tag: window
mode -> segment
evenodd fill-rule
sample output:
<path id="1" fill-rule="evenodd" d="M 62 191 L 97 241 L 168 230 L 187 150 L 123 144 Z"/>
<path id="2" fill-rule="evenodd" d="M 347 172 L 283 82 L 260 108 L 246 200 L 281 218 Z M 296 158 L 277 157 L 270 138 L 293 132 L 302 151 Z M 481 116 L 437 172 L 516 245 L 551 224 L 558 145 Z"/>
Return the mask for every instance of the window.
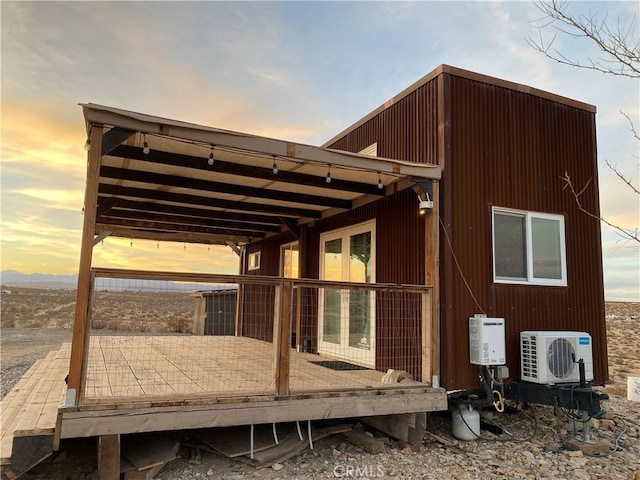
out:
<path id="1" fill-rule="evenodd" d="M 377 156 L 377 145 L 378 147 L 377 141 L 359 152 L 358 153 L 360 154 L 372 156 Z"/>
<path id="2" fill-rule="evenodd" d="M 564 216 L 493 208 L 493 253 L 494 281 L 498 283 L 513 283 L 566 286 L 566 262 L 564 228 Z"/>
<path id="3" fill-rule="evenodd" d="M 281 246 L 280 264 L 281 276 L 287 278 L 299 278 L 299 242 L 293 242 Z"/>
<path id="4" fill-rule="evenodd" d="M 260 251 L 252 253 L 249 254 L 248 263 L 248 270 L 256 270 L 260 268 L 260 259 L 261 255 Z"/>

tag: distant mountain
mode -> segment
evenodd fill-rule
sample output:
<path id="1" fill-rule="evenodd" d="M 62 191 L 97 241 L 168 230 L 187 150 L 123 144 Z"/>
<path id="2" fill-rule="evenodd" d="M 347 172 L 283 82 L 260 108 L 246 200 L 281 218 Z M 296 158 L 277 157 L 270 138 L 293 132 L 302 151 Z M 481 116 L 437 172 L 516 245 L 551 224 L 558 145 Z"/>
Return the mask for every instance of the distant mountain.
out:
<path id="1" fill-rule="evenodd" d="M 67 275 L 47 274 L 38 273 L 26 274 L 13 270 L 4 270 L 0 272 L 0 284 L 8 286 L 27 286 L 43 288 L 76 288 L 78 277 L 76 274 Z"/>
<path id="2" fill-rule="evenodd" d="M 109 290 L 116 291 L 121 290 L 168 292 L 203 291 L 222 290 L 238 288 L 234 285 L 222 285 L 194 283 L 190 284 L 161 280 L 109 279 L 103 279 L 97 278 L 95 286 L 96 290 Z M 26 274 L 13 270 L 2 270 L 0 274 L 0 285 L 8 287 L 55 288 L 66 289 L 73 289 L 77 287 L 78 278 L 77 274 L 69 275 L 42 274 L 38 273 Z"/>

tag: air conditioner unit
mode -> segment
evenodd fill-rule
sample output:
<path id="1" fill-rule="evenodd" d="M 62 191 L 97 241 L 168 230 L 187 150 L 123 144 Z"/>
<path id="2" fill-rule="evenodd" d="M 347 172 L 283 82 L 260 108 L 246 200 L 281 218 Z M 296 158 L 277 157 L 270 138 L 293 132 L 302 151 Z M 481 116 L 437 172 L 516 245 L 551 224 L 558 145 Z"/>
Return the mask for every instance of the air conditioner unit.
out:
<path id="1" fill-rule="evenodd" d="M 524 331 L 520 333 L 521 380 L 542 384 L 571 383 L 580 381 L 578 361 L 583 360 L 585 368 L 585 378 L 587 382 L 593 380 L 592 338 L 587 332 L 562 331 Z"/>

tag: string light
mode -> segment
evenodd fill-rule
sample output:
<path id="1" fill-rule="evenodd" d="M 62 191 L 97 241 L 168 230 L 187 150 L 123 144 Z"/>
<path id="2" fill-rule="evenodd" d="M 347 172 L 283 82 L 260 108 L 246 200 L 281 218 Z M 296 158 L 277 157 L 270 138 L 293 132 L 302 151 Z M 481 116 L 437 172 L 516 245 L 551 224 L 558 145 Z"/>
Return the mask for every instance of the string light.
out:
<path id="1" fill-rule="evenodd" d="M 212 144 L 211 149 L 211 151 L 209 155 L 208 161 L 208 165 L 213 166 L 215 161 L 214 156 L 214 147 Z"/>
<path id="2" fill-rule="evenodd" d="M 276 162 L 276 158 L 277 157 L 273 156 L 273 163 L 272 170 L 274 175 L 277 175 L 279 171 Z"/>
<path id="3" fill-rule="evenodd" d="M 384 185 L 381 179 L 381 173 L 382 172 L 378 171 L 378 189 L 382 190 L 384 187 Z"/>
<path id="4" fill-rule="evenodd" d="M 326 183 L 329 184 L 330 184 L 332 180 L 331 173 L 330 168 L 331 170 L 331 166 L 329 163 L 328 170 L 326 177 Z"/>
<path id="5" fill-rule="evenodd" d="M 150 150 L 148 142 L 146 140 L 146 134 L 143 133 L 143 153 L 145 154 L 149 154 L 150 152 Z"/>
<path id="6" fill-rule="evenodd" d="M 89 129 L 88 135 L 85 143 L 84 148 L 87 152 L 90 151 L 91 147 L 91 134 L 92 126 L 90 126 Z"/>

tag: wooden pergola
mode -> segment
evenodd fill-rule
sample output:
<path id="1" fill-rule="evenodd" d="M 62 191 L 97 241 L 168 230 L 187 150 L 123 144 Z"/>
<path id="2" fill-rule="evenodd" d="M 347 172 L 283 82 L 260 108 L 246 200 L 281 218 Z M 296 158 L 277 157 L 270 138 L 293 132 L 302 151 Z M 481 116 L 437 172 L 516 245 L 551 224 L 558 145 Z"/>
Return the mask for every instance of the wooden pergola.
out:
<path id="1" fill-rule="evenodd" d="M 107 236 L 165 241 L 228 245 L 238 253 L 240 246 L 287 229 L 297 235 L 299 225 L 343 212 L 406 188 L 414 188 L 421 198 L 437 198 L 437 183 L 442 172 L 438 166 L 340 151 L 224 130 L 92 104 L 82 104 L 87 130 L 88 165 L 78 287 L 66 402 L 67 407 L 77 405 L 81 396 L 83 371 L 86 367 L 89 331 L 88 322 L 93 247 Z M 426 283 L 433 286 L 433 324 L 437 325 L 438 300 L 437 273 L 438 232 L 436 203 L 434 213 L 427 222 Z M 439 353 L 435 347 L 431 358 L 436 358 Z"/>

